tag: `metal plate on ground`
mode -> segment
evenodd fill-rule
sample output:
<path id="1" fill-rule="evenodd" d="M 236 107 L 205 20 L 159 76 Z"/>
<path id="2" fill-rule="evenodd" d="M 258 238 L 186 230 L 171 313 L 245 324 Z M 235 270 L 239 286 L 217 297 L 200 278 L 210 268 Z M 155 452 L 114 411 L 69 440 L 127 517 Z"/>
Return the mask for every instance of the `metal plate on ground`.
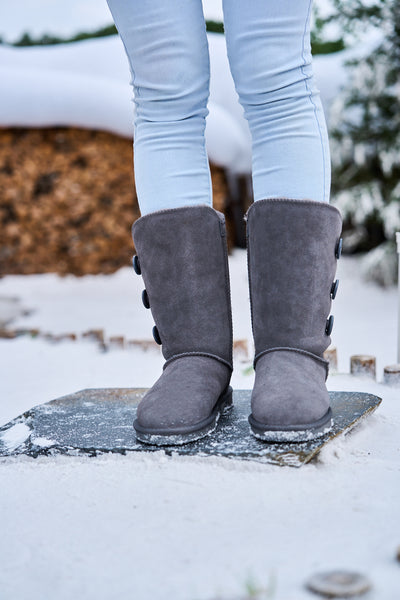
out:
<path id="1" fill-rule="evenodd" d="M 220 456 L 242 460 L 248 460 L 285 466 L 299 467 L 312 459 L 325 444 L 340 434 L 348 432 L 363 417 L 373 412 L 380 404 L 381 398 L 371 394 L 358 392 L 329 392 L 334 424 L 331 431 L 314 441 L 290 443 L 266 443 L 255 438 L 250 432 L 247 419 L 250 411 L 251 390 L 234 390 L 234 407 L 230 413 L 221 417 L 215 432 L 200 440 L 181 446 L 150 446 L 137 441 L 132 423 L 136 415 L 137 406 L 147 389 L 126 388 L 100 388 L 81 390 L 37 406 L 0 428 L 0 456 L 14 456 L 23 454 L 33 457 L 41 455 L 87 455 L 94 456 L 108 452 L 118 453 L 164 451 L 168 454 L 207 456 Z"/>

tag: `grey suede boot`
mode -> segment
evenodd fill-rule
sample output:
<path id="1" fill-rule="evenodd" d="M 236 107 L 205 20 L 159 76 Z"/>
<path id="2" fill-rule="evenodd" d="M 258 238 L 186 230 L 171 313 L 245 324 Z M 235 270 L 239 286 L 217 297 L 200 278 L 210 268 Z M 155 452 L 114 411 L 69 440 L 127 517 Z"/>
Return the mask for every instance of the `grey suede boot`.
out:
<path id="1" fill-rule="evenodd" d="M 134 427 L 139 441 L 157 445 L 183 444 L 200 438 L 214 431 L 220 414 L 232 405 L 232 389 L 229 385 L 232 369 L 232 322 L 225 221 L 223 214 L 206 205 L 198 205 L 154 212 L 141 217 L 133 224 L 132 234 L 137 254 L 133 262 L 135 271 L 142 274 L 145 286 L 142 296 L 145 307 L 150 308 L 156 325 L 153 329 L 153 335 L 157 343 L 162 344 L 162 351 L 166 361 L 161 375 L 139 404 Z"/>
<path id="2" fill-rule="evenodd" d="M 326 380 L 328 373 L 328 363 L 322 356 L 331 341 L 330 335 L 334 317 L 329 315 L 332 300 L 336 294 L 338 281 L 334 281 L 337 260 L 340 255 L 342 222 L 340 212 L 329 204 L 308 200 L 282 199 L 262 199 L 253 203 L 246 214 L 249 282 L 253 333 L 255 345 L 255 381 L 251 402 L 250 429 L 255 436 L 266 441 L 306 441 L 324 434 L 331 426 L 331 412 Z"/>

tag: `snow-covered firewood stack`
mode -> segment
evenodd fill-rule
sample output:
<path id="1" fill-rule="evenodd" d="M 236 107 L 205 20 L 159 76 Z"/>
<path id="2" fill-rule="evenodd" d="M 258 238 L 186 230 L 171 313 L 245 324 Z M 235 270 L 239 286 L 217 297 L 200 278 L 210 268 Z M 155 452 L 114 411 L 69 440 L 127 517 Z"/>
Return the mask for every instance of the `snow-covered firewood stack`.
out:
<path id="1" fill-rule="evenodd" d="M 121 41 L 117 35 L 70 44 L 27 48 L 0 47 L 0 74 L 3 84 L 0 117 L 0 223 L 2 230 L 2 248 L 0 252 L 0 274 L 51 272 L 78 274 L 112 272 L 130 263 L 133 250 L 130 229 L 139 212 L 134 184 L 132 137 L 133 133 L 132 90 L 129 85 L 129 72 Z M 210 34 L 212 86 L 206 133 L 207 148 L 212 176 L 214 207 L 224 212 L 227 193 L 226 175 L 241 176 L 250 172 L 250 134 L 235 92 L 227 61 L 223 36 Z M 229 243 L 232 247 L 235 214 L 227 214 Z"/>

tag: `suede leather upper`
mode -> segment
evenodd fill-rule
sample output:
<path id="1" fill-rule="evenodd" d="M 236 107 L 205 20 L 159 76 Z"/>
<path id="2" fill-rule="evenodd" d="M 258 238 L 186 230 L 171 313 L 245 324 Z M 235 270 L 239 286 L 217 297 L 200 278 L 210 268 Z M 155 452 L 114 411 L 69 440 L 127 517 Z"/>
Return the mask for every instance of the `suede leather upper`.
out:
<path id="1" fill-rule="evenodd" d="M 328 363 L 323 357 L 323 353 L 332 340 L 326 332 L 327 319 L 331 308 L 331 289 L 336 269 L 336 249 L 340 236 L 342 225 L 340 211 L 328 204 L 306 200 L 278 199 L 266 199 L 255 202 L 247 211 L 247 240 L 249 280 L 253 333 L 255 345 L 255 365 L 256 375 L 251 399 L 252 419 L 266 428 L 279 426 L 283 430 L 304 424 L 307 429 L 329 414 L 329 396 L 325 382 L 328 371 Z"/>
<path id="2" fill-rule="evenodd" d="M 305 200 L 275 199 L 264 199 L 251 204 L 247 214 L 248 259 L 252 315 L 252 322 L 256 357 L 265 350 L 276 347 L 289 347 L 302 349 L 321 356 L 331 342 L 331 338 L 325 332 L 326 322 L 331 306 L 330 288 L 334 280 L 336 268 L 335 248 L 341 233 L 341 214 L 335 207 L 324 203 Z"/>
<path id="3" fill-rule="evenodd" d="M 206 205 L 159 211 L 143 216 L 133 224 L 132 235 L 139 259 L 152 313 L 161 338 L 163 356 L 168 360 L 178 355 L 189 353 L 206 353 L 221 358 L 228 366 L 232 366 L 232 328 L 226 236 L 224 215 Z"/>
<path id="4" fill-rule="evenodd" d="M 137 412 L 137 426 L 146 433 L 158 432 L 167 435 L 179 430 L 187 433 L 211 417 L 219 399 L 227 392 L 232 370 L 232 321 L 225 223 L 223 215 L 205 204 L 156 212 L 143 216 L 133 224 L 132 233 L 151 310 L 161 339 L 163 354 L 166 360 L 162 374 L 142 399 Z"/>
<path id="5" fill-rule="evenodd" d="M 190 426 L 199 422 L 210 415 L 221 393 L 227 388 L 230 378 L 230 371 L 224 364 L 208 357 L 200 356 L 185 356 L 170 363 L 139 404 L 137 412 L 137 417 L 142 427 L 152 429 L 185 426 Z"/>
<path id="6" fill-rule="evenodd" d="M 256 370 L 256 379 L 252 394 L 252 415 L 259 422 L 274 426 L 279 425 L 297 425 L 314 422 L 321 418 L 327 411 L 330 405 L 329 394 L 325 386 L 326 368 L 324 364 L 300 353 L 283 350 L 276 350 L 261 356 L 257 363 Z"/>

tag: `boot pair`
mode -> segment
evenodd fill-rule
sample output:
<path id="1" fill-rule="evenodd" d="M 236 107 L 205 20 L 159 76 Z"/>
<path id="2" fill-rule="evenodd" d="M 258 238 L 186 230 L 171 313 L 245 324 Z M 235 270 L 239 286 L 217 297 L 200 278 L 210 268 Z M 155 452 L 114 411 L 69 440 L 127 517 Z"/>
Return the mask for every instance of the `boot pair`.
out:
<path id="1" fill-rule="evenodd" d="M 321 435 L 331 427 L 331 412 L 326 384 L 329 363 L 322 357 L 329 343 L 334 318 L 328 314 L 339 283 L 334 277 L 341 250 L 341 217 L 339 211 L 331 205 L 314 201 L 272 198 L 253 202 L 246 215 L 248 267 L 253 336 L 255 347 L 255 381 L 251 399 L 250 431 L 264 441 L 305 441 Z M 221 414 L 232 407 L 232 389 L 229 384 L 232 372 L 232 320 L 225 222 L 223 215 L 209 206 L 197 205 L 151 213 L 138 219 L 131 229 L 137 254 L 132 261 L 136 273 L 143 276 L 145 288 L 141 296 L 145 307 L 151 309 L 154 320 L 153 337 L 161 345 L 165 361 L 162 374 L 140 402 L 134 424 L 137 438 L 142 442 L 159 445 L 182 444 L 201 438 L 214 430 Z"/>

